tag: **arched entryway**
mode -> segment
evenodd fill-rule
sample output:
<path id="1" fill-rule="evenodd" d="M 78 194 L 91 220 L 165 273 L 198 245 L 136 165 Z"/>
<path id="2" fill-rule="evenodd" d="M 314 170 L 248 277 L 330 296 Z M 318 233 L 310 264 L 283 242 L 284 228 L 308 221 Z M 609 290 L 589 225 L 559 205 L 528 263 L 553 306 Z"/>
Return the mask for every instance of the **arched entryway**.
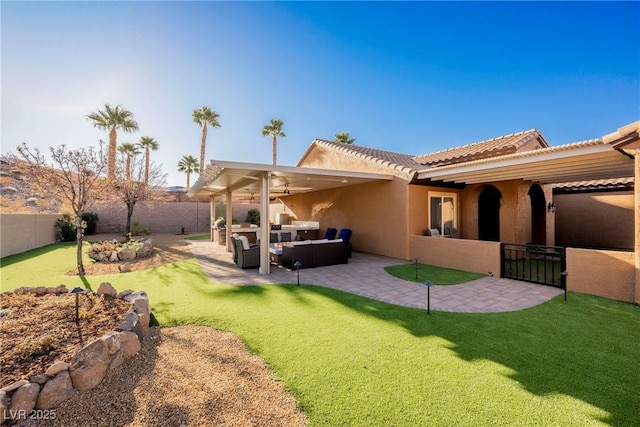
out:
<path id="1" fill-rule="evenodd" d="M 500 241 L 500 208 L 502 196 L 499 190 L 495 186 L 488 185 L 480 193 L 478 201 L 478 239 L 486 241 Z"/>
<path id="2" fill-rule="evenodd" d="M 537 245 L 546 245 L 546 204 L 544 192 L 539 184 L 535 184 L 530 187 L 528 193 L 531 204 L 531 243 Z"/>

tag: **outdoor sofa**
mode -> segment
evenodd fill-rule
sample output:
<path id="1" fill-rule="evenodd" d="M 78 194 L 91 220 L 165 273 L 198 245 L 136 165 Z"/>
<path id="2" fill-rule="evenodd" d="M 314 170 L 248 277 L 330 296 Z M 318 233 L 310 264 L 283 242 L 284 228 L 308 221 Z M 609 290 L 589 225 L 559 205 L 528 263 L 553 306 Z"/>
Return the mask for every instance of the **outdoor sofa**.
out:
<path id="1" fill-rule="evenodd" d="M 311 268 L 339 264 L 348 264 L 348 245 L 341 239 L 332 240 L 324 239 L 320 240 L 309 240 L 294 242 L 283 245 L 282 250 L 282 264 L 285 268 L 292 269 L 296 269 L 295 264 L 297 260 L 301 263 L 300 268 Z"/>

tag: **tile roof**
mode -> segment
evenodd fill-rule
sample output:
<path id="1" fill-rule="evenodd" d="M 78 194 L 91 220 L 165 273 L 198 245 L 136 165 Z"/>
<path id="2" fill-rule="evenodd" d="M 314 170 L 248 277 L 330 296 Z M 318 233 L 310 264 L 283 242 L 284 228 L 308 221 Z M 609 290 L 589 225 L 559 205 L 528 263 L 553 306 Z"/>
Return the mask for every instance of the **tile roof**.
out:
<path id="1" fill-rule="evenodd" d="M 554 190 L 572 191 L 597 190 L 629 189 L 634 187 L 634 177 L 628 177 L 626 178 L 619 178 L 585 181 L 567 182 L 552 185 Z"/>
<path id="2" fill-rule="evenodd" d="M 425 166 L 436 167 L 486 158 L 515 153 L 521 150 L 526 144 L 535 140 L 539 141 L 541 148 L 550 147 L 541 133 L 536 129 L 532 129 L 525 131 L 511 134 L 466 145 L 414 157 L 413 160 Z"/>
<path id="3" fill-rule="evenodd" d="M 319 139 L 315 139 L 312 144 L 325 147 L 351 155 L 355 157 L 364 159 L 372 163 L 384 166 L 400 173 L 406 177 L 411 178 L 421 165 L 413 160 L 413 156 L 405 154 L 398 153 L 351 144 L 347 144 L 331 141 Z"/>

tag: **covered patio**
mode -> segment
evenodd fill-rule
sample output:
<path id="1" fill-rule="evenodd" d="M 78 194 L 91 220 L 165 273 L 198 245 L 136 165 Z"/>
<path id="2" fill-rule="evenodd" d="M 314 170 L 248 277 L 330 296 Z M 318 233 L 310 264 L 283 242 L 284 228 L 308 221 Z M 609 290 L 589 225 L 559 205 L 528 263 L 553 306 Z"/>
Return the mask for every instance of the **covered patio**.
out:
<path id="1" fill-rule="evenodd" d="M 232 223 L 232 205 L 230 201 L 237 195 L 257 195 L 260 203 L 260 209 L 261 226 L 259 232 L 259 240 L 263 242 L 269 242 L 269 208 L 271 199 L 291 195 L 345 187 L 377 181 L 391 181 L 393 177 L 385 174 L 308 168 L 212 160 L 198 180 L 187 193 L 189 197 L 209 197 L 211 201 L 211 218 L 215 218 L 214 207 L 216 198 L 223 197 L 227 200 L 226 206 L 227 242 L 226 251 L 231 252 L 230 239 Z M 269 249 L 268 245 L 260 245 L 260 262 L 259 273 L 264 274 L 270 274 Z"/>

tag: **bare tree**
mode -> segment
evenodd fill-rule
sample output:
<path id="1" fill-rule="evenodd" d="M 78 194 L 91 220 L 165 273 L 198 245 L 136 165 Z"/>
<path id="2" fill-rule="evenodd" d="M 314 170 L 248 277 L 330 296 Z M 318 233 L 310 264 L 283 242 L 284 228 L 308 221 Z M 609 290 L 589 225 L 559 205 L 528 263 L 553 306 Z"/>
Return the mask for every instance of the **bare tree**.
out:
<path id="1" fill-rule="evenodd" d="M 161 167 L 151 162 L 147 171 L 145 156 L 134 155 L 130 156 L 121 153 L 118 159 L 116 167 L 116 179 L 113 186 L 113 197 L 123 202 L 127 208 L 127 216 L 125 233 L 129 241 L 131 229 L 131 220 L 135 206 L 139 202 L 151 200 L 161 200 L 164 194 L 162 188 L 166 183 L 166 174 L 162 173 Z M 145 178 L 149 180 L 146 183 Z"/>
<path id="2" fill-rule="evenodd" d="M 82 259 L 83 231 L 82 215 L 100 198 L 104 195 L 111 186 L 110 181 L 103 174 L 108 165 L 105 144 L 101 140 L 98 147 L 81 148 L 72 150 L 67 148 L 64 144 L 57 147 L 50 147 L 50 163 L 46 160 L 45 156 L 36 148 L 31 149 L 24 143 L 16 148 L 19 155 L 7 154 L 8 159 L 15 161 L 16 167 L 22 170 L 26 178 L 37 191 L 50 194 L 68 203 L 74 213 L 76 224 L 77 266 L 79 275 L 84 277 L 85 273 Z"/>

